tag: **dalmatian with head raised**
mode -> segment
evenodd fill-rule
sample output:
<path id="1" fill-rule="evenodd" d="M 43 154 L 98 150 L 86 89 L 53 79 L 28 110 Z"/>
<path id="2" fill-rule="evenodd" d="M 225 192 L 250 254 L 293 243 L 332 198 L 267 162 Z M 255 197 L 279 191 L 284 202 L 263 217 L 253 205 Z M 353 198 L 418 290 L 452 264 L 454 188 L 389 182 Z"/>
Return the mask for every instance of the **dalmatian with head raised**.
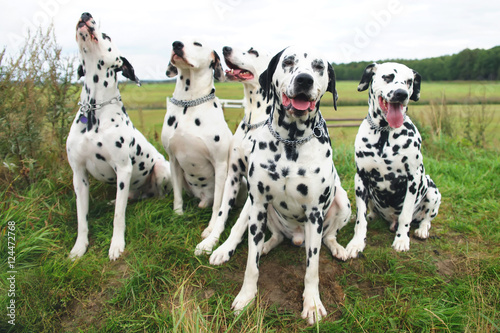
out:
<path id="1" fill-rule="evenodd" d="M 76 242 L 70 253 L 71 258 L 81 257 L 86 251 L 88 245 L 89 173 L 97 180 L 118 185 L 115 204 L 114 227 L 109 254 L 111 260 L 116 260 L 125 249 L 125 215 L 128 198 L 138 198 L 163 195 L 167 192 L 170 180 L 170 164 L 133 125 L 127 114 L 119 93 L 117 76 L 118 72 L 140 84 L 130 63 L 121 54 L 108 35 L 100 32 L 93 17 L 88 13 L 83 13 L 78 21 L 76 29 L 76 39 L 79 47 L 81 64 L 78 70 L 79 76 L 85 78 L 81 94 L 80 108 L 73 122 L 66 142 L 68 159 L 73 172 L 73 180 L 77 203 L 78 234 Z"/>
<path id="2" fill-rule="evenodd" d="M 169 78 L 178 75 L 173 96 L 168 103 L 162 131 L 162 143 L 170 159 L 174 197 L 174 210 L 179 214 L 183 214 L 183 189 L 200 199 L 199 207 L 204 208 L 212 204 L 212 217 L 209 225 L 213 225 L 219 211 L 222 199 L 224 185 L 227 175 L 229 150 L 232 134 L 225 120 L 221 103 L 215 95 L 214 78 L 218 80 L 222 79 L 224 74 L 219 57 L 215 51 L 204 43 L 195 39 L 174 42 L 169 65 L 166 73 Z"/>
<path id="3" fill-rule="evenodd" d="M 225 45 L 223 52 L 225 63 L 230 68 L 226 72 L 226 80 L 231 81 L 242 82 L 244 89 L 244 98 L 245 114 L 233 136 L 230 150 L 228 174 L 224 188 L 224 192 L 221 206 L 214 224 L 208 226 L 204 233 L 207 237 L 197 246 L 195 254 L 210 253 L 217 242 L 223 230 L 230 210 L 243 194 L 246 199 L 246 177 L 248 157 L 252 146 L 251 140 L 253 131 L 264 124 L 269 117 L 271 106 L 265 96 L 264 92 L 259 83 L 259 77 L 267 68 L 270 58 L 267 52 L 257 50 L 253 47 L 245 51 Z M 232 233 L 237 245 L 241 240 L 241 236 L 247 228 L 246 221 L 244 223 L 236 224 Z M 226 253 L 223 248 L 219 251 Z"/>
<path id="4" fill-rule="evenodd" d="M 425 174 L 421 151 L 421 135 L 406 113 L 409 100 L 419 101 L 421 78 L 418 73 L 401 64 L 394 63 L 373 64 L 367 65 L 358 87 L 358 91 L 363 91 L 369 88 L 368 115 L 360 126 L 355 142 L 355 158 L 357 170 L 355 177 L 355 189 L 357 209 L 357 216 L 354 236 L 346 248 L 349 257 L 354 258 L 364 249 L 367 230 L 367 210 L 371 211 L 368 218 L 372 219 L 379 215 L 391 223 L 391 230 L 397 232 L 392 247 L 397 251 L 408 251 L 410 247 L 410 224 L 416 224 L 415 236 L 423 240 L 428 237 L 432 219 L 437 215 L 441 196 L 436 186 L 429 176 Z"/>
<path id="5" fill-rule="evenodd" d="M 234 310 L 239 311 L 252 301 L 257 292 L 258 266 L 261 255 L 267 253 L 286 237 L 292 239 L 296 245 L 304 242 L 307 263 L 302 317 L 312 324 L 327 314 L 320 298 L 318 269 L 320 248 L 323 240 L 335 257 L 346 259 L 346 251 L 336 240 L 336 233 L 347 223 L 351 212 L 347 194 L 342 188 L 332 158 L 332 149 L 325 122 L 319 110 L 320 99 L 327 90 L 336 96 L 334 69 L 325 58 L 291 46 L 272 58 L 267 69 L 260 77 L 261 86 L 272 103 L 272 110 L 268 122 L 253 133 L 253 145 L 248 163 L 249 196 L 241 213 L 248 221 L 248 259 L 242 288 L 232 304 Z M 271 238 L 264 243 L 266 227 L 272 232 Z"/>

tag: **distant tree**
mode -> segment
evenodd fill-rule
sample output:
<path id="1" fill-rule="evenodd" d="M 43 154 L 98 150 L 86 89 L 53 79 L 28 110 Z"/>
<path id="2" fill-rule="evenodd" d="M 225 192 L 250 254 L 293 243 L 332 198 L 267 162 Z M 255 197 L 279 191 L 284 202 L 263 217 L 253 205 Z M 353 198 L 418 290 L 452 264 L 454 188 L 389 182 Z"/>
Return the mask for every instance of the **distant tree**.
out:
<path id="1" fill-rule="evenodd" d="M 422 76 L 423 80 L 430 81 L 455 80 L 496 80 L 500 79 L 500 46 L 495 47 L 487 50 L 481 49 L 466 49 L 457 54 L 424 59 L 420 60 L 399 59 L 372 61 L 374 62 L 382 62 L 393 61 L 402 63 L 419 72 Z M 344 64 L 334 64 L 337 80 L 358 80 L 362 75 L 364 69 L 371 61 L 363 61 Z"/>

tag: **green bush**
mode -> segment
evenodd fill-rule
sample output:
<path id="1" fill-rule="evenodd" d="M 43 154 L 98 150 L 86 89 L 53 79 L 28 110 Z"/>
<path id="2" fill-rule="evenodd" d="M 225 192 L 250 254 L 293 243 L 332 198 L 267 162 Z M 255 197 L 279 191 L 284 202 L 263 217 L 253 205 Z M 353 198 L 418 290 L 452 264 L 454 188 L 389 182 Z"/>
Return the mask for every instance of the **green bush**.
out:
<path id="1" fill-rule="evenodd" d="M 52 26 L 45 31 L 39 29 L 34 36 L 28 36 L 25 44 L 16 56 L 7 57 L 5 48 L 0 54 L 0 157 L 3 163 L 3 176 L 8 182 L 16 174 L 29 184 L 35 181 L 38 173 L 43 169 L 42 159 L 60 160 L 64 155 L 64 144 L 69 128 L 70 120 L 75 111 L 78 86 L 71 83 L 74 70 L 74 59 L 61 57 L 61 47 L 57 44 Z M 49 165 L 57 165 L 60 163 L 50 163 Z"/>

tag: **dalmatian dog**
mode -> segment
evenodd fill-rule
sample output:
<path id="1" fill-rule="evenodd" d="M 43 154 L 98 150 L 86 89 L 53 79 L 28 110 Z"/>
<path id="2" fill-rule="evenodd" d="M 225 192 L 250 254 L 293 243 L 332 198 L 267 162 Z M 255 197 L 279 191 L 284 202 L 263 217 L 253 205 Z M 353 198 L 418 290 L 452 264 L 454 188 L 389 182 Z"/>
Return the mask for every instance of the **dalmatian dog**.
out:
<path id="1" fill-rule="evenodd" d="M 336 241 L 336 234 L 347 222 L 351 214 L 350 205 L 347 194 L 342 188 L 332 158 L 332 149 L 325 122 L 319 110 L 320 99 L 327 90 L 336 96 L 334 69 L 325 58 L 295 47 L 290 47 L 275 55 L 271 60 L 266 71 L 260 77 L 261 86 L 272 103 L 272 110 L 268 121 L 253 134 L 253 145 L 248 163 L 249 196 L 241 213 L 248 222 L 248 259 L 242 288 L 232 304 L 232 308 L 238 312 L 251 302 L 257 293 L 258 265 L 261 254 L 267 253 L 286 237 L 291 239 L 296 245 L 304 242 L 307 262 L 302 316 L 312 325 L 328 313 L 320 300 L 318 270 L 320 249 L 323 241 L 335 257 L 346 259 L 345 249 Z M 266 227 L 272 232 L 271 238 L 264 243 Z"/>
<path id="2" fill-rule="evenodd" d="M 230 68 L 226 72 L 226 80 L 231 81 L 242 82 L 244 90 L 245 115 L 234 134 L 231 142 L 228 173 L 224 187 L 222 203 L 214 224 L 207 227 L 205 233 L 211 232 L 197 247 L 194 254 L 199 255 L 206 253 L 210 253 L 223 231 L 230 210 L 242 195 L 246 198 L 246 180 L 242 177 L 246 176 L 248 156 L 252 147 L 251 135 L 254 130 L 262 126 L 269 117 L 271 107 L 266 98 L 259 82 L 259 77 L 267 68 L 270 58 L 268 53 L 252 48 L 246 51 L 240 50 L 225 45 L 223 52 L 225 63 Z M 243 234 L 247 227 L 246 222 L 235 227 L 241 231 L 236 234 Z M 240 243 L 242 237 L 236 237 L 236 244 Z"/>
<path id="3" fill-rule="evenodd" d="M 346 248 L 349 257 L 354 258 L 364 249 L 367 230 L 367 209 L 370 211 L 368 218 L 373 220 L 378 214 L 391 223 L 390 230 L 397 232 L 392 247 L 397 251 L 408 251 L 410 247 L 410 224 L 420 225 L 415 231 L 415 236 L 422 239 L 428 238 L 432 220 L 437 214 L 441 199 L 441 195 L 432 179 L 425 172 L 421 151 L 421 135 L 406 113 L 409 100 L 418 101 L 420 94 L 421 75 L 409 68 L 399 63 L 388 63 L 378 64 L 374 63 L 367 66 L 358 87 L 358 91 L 364 91 L 369 88 L 368 115 L 360 126 L 355 142 L 355 159 L 357 170 L 355 177 L 355 190 L 357 209 L 357 215 L 354 236 Z"/>
<path id="4" fill-rule="evenodd" d="M 221 104 L 215 95 L 214 78 L 220 80 L 225 76 L 217 52 L 195 38 L 183 41 L 175 41 L 172 46 L 171 59 L 166 73 L 169 78 L 177 75 L 176 85 L 172 96 L 168 103 L 161 136 L 163 145 L 169 156 L 171 168 L 174 197 L 174 210 L 179 214 L 183 214 L 183 189 L 200 199 L 199 207 L 204 208 L 212 204 L 212 217 L 209 225 L 213 225 L 220 208 L 228 166 L 229 150 L 231 142 L 232 134 L 225 120 Z M 206 237 L 210 232 L 202 234 Z"/>
<path id="5" fill-rule="evenodd" d="M 100 32 L 93 17 L 88 13 L 83 13 L 77 24 L 76 31 L 76 39 L 79 47 L 81 64 L 78 70 L 79 76 L 85 78 L 81 94 L 80 108 L 72 124 L 66 143 L 68 160 L 73 172 L 73 180 L 77 204 L 78 234 L 76 242 L 70 253 L 71 258 L 81 257 L 86 251 L 88 245 L 89 173 L 97 180 L 117 185 L 115 205 L 114 227 L 109 254 L 110 260 L 116 260 L 125 249 L 125 216 L 128 197 L 134 199 L 163 195 L 169 190 L 170 174 L 170 164 L 132 124 L 123 105 L 118 88 L 117 73 L 121 72 L 126 77 L 140 84 L 130 63 L 122 56 L 107 34 Z"/>

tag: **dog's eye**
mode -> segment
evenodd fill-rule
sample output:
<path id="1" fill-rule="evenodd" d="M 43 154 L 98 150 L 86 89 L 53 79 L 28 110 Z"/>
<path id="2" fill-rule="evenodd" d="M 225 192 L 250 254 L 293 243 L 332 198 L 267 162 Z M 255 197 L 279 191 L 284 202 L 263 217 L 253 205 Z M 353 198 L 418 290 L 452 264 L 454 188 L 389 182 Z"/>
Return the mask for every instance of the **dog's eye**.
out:
<path id="1" fill-rule="evenodd" d="M 202 44 L 198 42 L 194 42 L 193 45 L 200 47 L 202 47 Z"/>
<path id="2" fill-rule="evenodd" d="M 317 71 L 324 71 L 325 67 L 325 66 L 322 60 L 314 60 L 312 63 L 312 68 Z"/>
<path id="3" fill-rule="evenodd" d="M 391 83 L 394 80 L 395 76 L 394 74 L 389 74 L 391 75 L 382 75 L 382 79 L 387 83 Z"/>
<path id="4" fill-rule="evenodd" d="M 295 64 L 295 58 L 293 56 L 289 56 L 284 59 L 282 65 L 283 63 L 283 67 L 287 67 L 292 66 Z"/>
<path id="5" fill-rule="evenodd" d="M 412 78 L 411 80 L 410 78 L 407 82 L 407 86 L 410 88 L 412 86 L 413 82 Z"/>

